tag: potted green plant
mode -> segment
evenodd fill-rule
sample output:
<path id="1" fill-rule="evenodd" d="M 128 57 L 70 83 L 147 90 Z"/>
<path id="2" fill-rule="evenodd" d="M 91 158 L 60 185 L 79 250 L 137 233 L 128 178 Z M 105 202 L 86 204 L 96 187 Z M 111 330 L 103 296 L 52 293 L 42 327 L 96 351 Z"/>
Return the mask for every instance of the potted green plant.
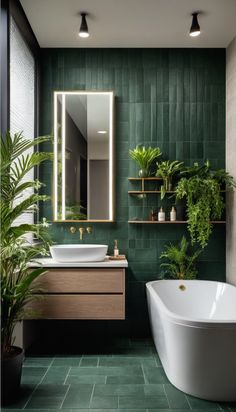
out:
<path id="1" fill-rule="evenodd" d="M 163 199 L 164 198 L 167 191 L 171 191 L 172 189 L 172 180 L 174 175 L 180 172 L 183 168 L 184 163 L 176 160 L 172 162 L 171 163 L 168 159 L 167 161 L 163 161 L 159 163 L 157 163 L 157 167 L 156 176 L 161 177 L 163 180 L 163 184 L 161 187 L 161 199 Z"/>
<path id="2" fill-rule="evenodd" d="M 46 221 L 40 224 L 30 224 L 24 223 L 16 225 L 15 221 L 24 211 L 31 212 L 37 209 L 37 202 L 44 201 L 49 197 L 37 193 L 41 186 L 39 180 L 27 181 L 27 174 L 30 170 L 44 161 L 51 158 L 52 154 L 37 151 L 30 154 L 27 150 L 50 139 L 46 137 L 41 137 L 32 141 L 26 139 L 19 133 L 12 135 L 8 132 L 5 137 L 1 137 L 1 164 L 0 168 L 1 186 L 1 198 L 0 202 L 1 216 L 1 314 L 2 318 L 1 327 L 1 351 L 2 401 L 5 402 L 16 393 L 20 383 L 23 358 L 23 349 L 14 346 L 14 327 L 24 317 L 27 303 L 33 298 L 34 287 L 31 282 L 46 271 L 41 267 L 31 270 L 28 263 L 38 256 L 47 254 L 49 240 Z M 27 234 L 32 234 L 40 241 L 30 243 Z M 34 189 L 29 193 L 27 196 L 27 189 Z"/>
<path id="3" fill-rule="evenodd" d="M 191 254 L 189 250 L 189 243 L 184 236 L 183 236 L 180 242 L 176 245 L 170 244 L 171 245 L 166 245 L 165 250 L 160 256 L 160 259 L 163 259 L 165 262 L 160 265 L 164 269 L 161 274 L 161 277 L 165 278 L 166 277 L 176 279 L 192 279 L 196 278 L 197 272 L 196 265 L 196 261 L 198 257 L 202 250 L 198 250 Z"/>
<path id="4" fill-rule="evenodd" d="M 139 173 L 139 177 L 148 177 L 150 174 L 150 168 L 156 159 L 162 154 L 159 147 L 148 147 L 137 145 L 135 149 L 131 150 L 129 150 L 129 154 L 131 158 L 137 162 L 140 168 Z"/>
<path id="5" fill-rule="evenodd" d="M 228 187 L 231 188 L 236 186 L 232 176 L 222 169 L 216 171 L 212 170 L 209 161 L 207 161 L 200 167 L 196 162 L 193 167 L 186 168 L 183 172 L 183 176 L 179 181 L 176 188 L 176 200 L 186 198 L 187 217 L 188 229 L 190 233 L 192 243 L 198 242 L 203 249 L 207 245 L 212 229 L 212 225 L 211 220 L 219 220 L 225 207 L 225 203 L 221 192 L 222 188 Z"/>

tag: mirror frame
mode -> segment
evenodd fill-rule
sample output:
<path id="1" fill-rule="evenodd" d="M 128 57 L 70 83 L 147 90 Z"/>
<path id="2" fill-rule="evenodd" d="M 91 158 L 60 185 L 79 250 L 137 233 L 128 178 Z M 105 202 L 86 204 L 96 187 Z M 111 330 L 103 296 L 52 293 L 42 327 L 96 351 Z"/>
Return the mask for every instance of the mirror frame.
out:
<path id="1" fill-rule="evenodd" d="M 85 90 L 83 91 L 54 91 L 54 151 L 53 174 L 53 222 L 61 223 L 68 222 L 100 222 L 109 223 L 114 222 L 115 206 L 114 208 L 115 200 L 115 181 L 114 176 L 115 170 L 114 147 L 114 91 L 89 91 Z M 65 99 L 66 95 L 102 95 L 100 94 L 109 96 L 109 172 L 109 219 L 103 220 L 96 219 L 80 220 L 73 220 L 63 219 L 63 214 L 65 218 L 65 208 L 66 204 L 65 197 L 65 189 L 66 191 L 65 182 L 65 138 L 66 140 L 65 131 Z M 62 95 L 62 168 L 62 220 L 58 219 L 58 149 L 57 145 L 58 139 L 57 114 L 57 99 L 58 95 Z"/>

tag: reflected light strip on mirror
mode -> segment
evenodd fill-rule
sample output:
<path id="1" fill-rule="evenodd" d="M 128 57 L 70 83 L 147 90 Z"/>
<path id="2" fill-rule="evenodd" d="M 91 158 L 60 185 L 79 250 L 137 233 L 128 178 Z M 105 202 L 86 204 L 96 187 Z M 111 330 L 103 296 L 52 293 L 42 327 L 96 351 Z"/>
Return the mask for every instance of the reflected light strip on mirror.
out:
<path id="1" fill-rule="evenodd" d="M 57 123 L 58 125 L 57 112 L 57 94 L 58 93 L 54 92 L 54 182 L 53 189 L 54 209 L 54 220 L 58 220 L 58 186 L 57 188 L 58 182 L 58 155 L 57 151 L 58 139 L 58 128 Z"/>
<path id="2" fill-rule="evenodd" d="M 62 159 L 62 216 L 62 220 L 65 220 L 66 216 L 65 210 L 66 208 L 65 200 L 66 192 L 66 166 L 65 162 L 66 152 L 65 142 L 66 138 L 66 124 L 65 119 L 66 121 L 65 103 L 65 99 L 66 97 L 64 93 L 62 96 L 62 151 L 61 155 Z"/>
<path id="3" fill-rule="evenodd" d="M 112 92 L 108 94 L 110 94 L 109 105 L 109 219 L 113 221 L 113 94 Z"/>

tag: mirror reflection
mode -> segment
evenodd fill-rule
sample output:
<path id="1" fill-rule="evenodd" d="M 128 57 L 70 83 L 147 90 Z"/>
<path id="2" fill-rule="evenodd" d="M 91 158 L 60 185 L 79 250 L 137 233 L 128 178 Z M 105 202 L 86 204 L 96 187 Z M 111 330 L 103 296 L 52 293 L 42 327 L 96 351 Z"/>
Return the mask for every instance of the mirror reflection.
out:
<path id="1" fill-rule="evenodd" d="M 55 137 L 54 150 L 54 221 L 74 221 L 78 220 L 91 221 L 113 221 L 113 215 L 113 92 L 54 92 L 54 133 Z"/>

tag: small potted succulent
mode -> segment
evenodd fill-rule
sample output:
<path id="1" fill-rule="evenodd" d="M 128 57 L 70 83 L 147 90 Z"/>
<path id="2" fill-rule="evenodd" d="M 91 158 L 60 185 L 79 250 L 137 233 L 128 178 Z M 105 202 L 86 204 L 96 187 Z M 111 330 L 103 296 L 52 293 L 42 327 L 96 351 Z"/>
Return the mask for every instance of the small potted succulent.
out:
<path id="1" fill-rule="evenodd" d="M 129 151 L 129 154 L 131 158 L 137 162 L 140 168 L 139 173 L 139 177 L 144 178 L 149 176 L 150 174 L 150 169 L 155 160 L 162 154 L 159 147 L 148 147 L 137 145 L 135 149 Z"/>

